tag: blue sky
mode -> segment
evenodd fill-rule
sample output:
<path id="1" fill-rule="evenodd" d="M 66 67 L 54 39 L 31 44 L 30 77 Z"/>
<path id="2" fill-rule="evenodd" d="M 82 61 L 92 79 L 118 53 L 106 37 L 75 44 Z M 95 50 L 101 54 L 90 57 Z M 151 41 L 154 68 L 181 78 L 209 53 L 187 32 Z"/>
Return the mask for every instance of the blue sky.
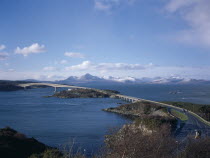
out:
<path id="1" fill-rule="evenodd" d="M 187 78 L 210 79 L 210 4 L 209 0 L 134 0 L 0 0 L 0 79 L 25 79 L 30 78 L 46 80 L 50 80 L 61 79 L 73 75 L 78 76 L 87 73 L 100 76 L 111 76 L 120 77 L 131 76 L 139 78 L 144 77 L 164 77 L 177 76 Z"/>

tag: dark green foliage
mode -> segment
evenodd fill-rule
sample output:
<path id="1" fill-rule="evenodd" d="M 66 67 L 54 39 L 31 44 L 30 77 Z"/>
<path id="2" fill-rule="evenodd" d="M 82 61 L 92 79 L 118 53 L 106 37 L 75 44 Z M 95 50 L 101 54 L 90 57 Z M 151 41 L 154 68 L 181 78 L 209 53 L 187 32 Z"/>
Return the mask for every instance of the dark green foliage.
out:
<path id="1" fill-rule="evenodd" d="M 25 83 L 27 82 L 21 81 L 14 81 L 0 80 L 0 91 L 12 91 L 24 89 L 23 87 L 18 86 L 18 84 Z"/>
<path id="2" fill-rule="evenodd" d="M 66 98 L 106 98 L 111 96 L 109 94 L 105 94 L 105 93 L 90 89 L 73 89 L 69 91 L 63 90 L 65 91 L 58 92 L 53 95 L 53 97 Z"/>
<path id="3" fill-rule="evenodd" d="M 21 90 L 25 88 L 12 84 L 7 83 L 3 84 L 0 84 L 0 91 L 10 91 Z"/>
<path id="4" fill-rule="evenodd" d="M 151 105 L 150 103 L 144 102 L 135 102 L 137 103 L 126 104 L 118 107 L 124 109 L 124 110 L 128 110 L 141 111 L 141 113 L 143 109 L 143 113 L 150 113 L 151 109 L 152 108 L 156 109 L 159 107 Z"/>
<path id="5" fill-rule="evenodd" d="M 177 156 L 179 158 L 209 158 L 210 156 L 210 139 L 208 138 L 203 138 L 201 139 L 196 139 L 198 140 L 190 139 L 188 140 L 188 144 L 185 150 L 181 153 L 179 157 Z"/>
<path id="6" fill-rule="evenodd" d="M 48 149 L 43 152 L 44 153 L 38 154 L 34 154 L 29 157 L 30 158 L 64 158 L 63 154 L 57 149 Z"/>
<path id="7" fill-rule="evenodd" d="M 168 113 L 168 111 L 166 107 L 162 107 L 162 109 L 161 109 L 164 113 Z"/>
<path id="8" fill-rule="evenodd" d="M 134 103 L 126 104 L 119 106 L 115 108 L 109 108 L 105 111 L 115 112 L 116 111 L 120 111 L 123 115 L 123 112 L 126 116 L 127 114 L 130 115 L 147 115 L 162 108 L 161 106 L 155 105 L 151 103 L 147 102 L 136 102 Z"/>
<path id="9" fill-rule="evenodd" d="M 144 114 L 150 114 L 151 112 L 151 105 L 146 105 L 148 106 L 144 106 Z"/>
<path id="10" fill-rule="evenodd" d="M 23 134 L 19 133 L 16 131 L 8 127 L 7 127 L 0 130 L 0 157 L 5 158 L 26 158 L 30 156 L 31 154 L 36 153 L 40 153 L 47 149 L 48 147 L 45 145 L 37 141 L 36 139 L 32 138 L 25 138 L 27 137 Z"/>
<path id="11" fill-rule="evenodd" d="M 29 83 L 25 81 L 16 81 L 4 80 L 0 80 L 0 85 L 3 84 L 11 84 L 15 85 L 20 84 Z M 30 81 L 30 83 L 31 83 L 31 82 Z"/>
<path id="12" fill-rule="evenodd" d="M 200 111 L 202 115 L 201 116 L 205 119 L 209 121 L 210 121 L 210 106 L 203 106 L 199 108 L 199 113 Z"/>
<path id="13" fill-rule="evenodd" d="M 115 90 L 104 89 L 103 91 L 107 92 L 107 93 L 120 94 L 120 92 Z"/>
<path id="14" fill-rule="evenodd" d="M 147 116 L 140 118 L 136 118 L 134 122 L 136 126 L 143 125 L 147 126 L 145 127 L 151 130 L 155 130 L 159 128 L 163 125 L 166 124 L 170 125 L 172 131 L 173 130 L 176 128 L 177 120 L 174 118 L 167 117 L 155 116 Z"/>

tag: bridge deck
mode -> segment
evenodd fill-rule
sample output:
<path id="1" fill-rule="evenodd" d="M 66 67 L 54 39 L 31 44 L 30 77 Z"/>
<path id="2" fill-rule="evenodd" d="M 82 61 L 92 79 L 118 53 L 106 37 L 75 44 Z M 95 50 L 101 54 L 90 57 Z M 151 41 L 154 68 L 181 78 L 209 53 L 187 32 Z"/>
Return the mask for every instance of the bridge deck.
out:
<path id="1" fill-rule="evenodd" d="M 40 85 L 53 87 L 62 88 L 62 87 L 65 88 L 70 88 L 85 89 L 89 89 L 91 88 L 83 87 L 75 86 L 67 85 L 59 84 L 45 83 L 28 83 L 24 84 L 19 84 L 20 87 L 24 87 L 35 86 L 40 86 Z"/>

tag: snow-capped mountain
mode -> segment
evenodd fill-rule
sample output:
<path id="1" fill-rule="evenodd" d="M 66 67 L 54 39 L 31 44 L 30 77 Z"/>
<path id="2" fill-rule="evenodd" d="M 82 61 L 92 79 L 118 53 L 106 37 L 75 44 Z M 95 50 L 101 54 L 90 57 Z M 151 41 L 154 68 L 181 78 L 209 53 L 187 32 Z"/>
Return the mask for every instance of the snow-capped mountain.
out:
<path id="1" fill-rule="evenodd" d="M 83 83 L 99 82 L 103 82 L 101 81 L 105 82 L 106 80 L 102 78 L 95 76 L 92 75 L 88 73 L 84 75 L 79 77 L 75 76 L 71 76 L 64 80 L 56 81 L 56 83 L 66 84 L 70 84 Z"/>
<path id="2" fill-rule="evenodd" d="M 135 82 L 136 82 L 137 79 L 133 77 L 127 76 L 129 77 L 117 77 L 107 76 L 109 77 L 104 76 L 103 79 L 106 80 L 118 82 L 124 83 Z"/>
<path id="3" fill-rule="evenodd" d="M 190 81 L 191 80 L 179 77 L 174 76 L 167 78 L 161 78 L 155 79 L 151 82 L 154 83 L 158 84 L 169 83 L 175 83 L 173 84 L 178 83 L 182 83 Z"/>
<path id="4" fill-rule="evenodd" d="M 183 78 L 177 76 L 173 76 L 166 78 L 159 77 L 151 78 L 144 77 L 142 78 L 138 78 L 127 76 L 129 77 L 118 77 L 106 76 L 102 77 L 94 76 L 88 73 L 84 75 L 79 77 L 75 76 L 71 76 L 64 80 L 56 81 L 55 83 L 66 84 L 70 84 L 89 83 L 98 83 L 107 84 L 111 83 L 128 84 L 185 84 L 190 83 L 194 84 L 199 83 L 210 83 L 210 81 L 204 80 L 189 79 Z"/>
<path id="5" fill-rule="evenodd" d="M 78 78 L 78 80 L 85 81 L 98 81 L 103 80 L 105 79 L 95 76 L 92 75 L 88 73 Z"/>

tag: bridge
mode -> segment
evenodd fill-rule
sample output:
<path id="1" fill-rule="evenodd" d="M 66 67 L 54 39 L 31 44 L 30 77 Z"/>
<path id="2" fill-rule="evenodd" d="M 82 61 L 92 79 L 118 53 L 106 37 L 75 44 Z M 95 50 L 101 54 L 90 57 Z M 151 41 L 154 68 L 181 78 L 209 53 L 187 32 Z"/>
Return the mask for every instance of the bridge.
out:
<path id="1" fill-rule="evenodd" d="M 192 131 L 196 129 L 204 129 L 202 130 L 206 132 L 207 130 L 209 131 L 210 126 L 210 122 L 207 121 L 195 113 L 191 111 L 189 111 L 185 109 L 187 112 L 188 113 L 184 113 L 188 116 L 188 121 L 184 124 L 186 124 L 184 128 L 180 130 L 181 131 L 177 134 L 178 136 L 182 135 L 182 131 L 187 130 L 189 129 L 189 127 L 193 126 L 193 128 L 190 128 L 191 130 Z M 124 100 L 128 102 L 134 103 L 135 102 L 147 102 L 164 107 L 166 107 L 170 109 L 174 109 L 179 111 L 183 113 L 183 108 L 180 108 L 172 105 L 154 101 L 144 99 L 130 96 L 120 94 L 116 94 L 112 93 L 111 95 L 116 98 Z M 19 84 L 19 86 L 26 88 L 32 86 L 47 86 L 54 87 L 55 89 L 55 93 L 57 90 L 57 88 L 64 87 L 64 88 L 81 89 L 90 89 L 98 91 L 106 94 L 109 93 L 103 90 L 92 88 L 75 86 L 59 84 L 45 83 L 27 83 L 25 84 Z"/>
<path id="2" fill-rule="evenodd" d="M 83 87 L 75 86 L 60 84 L 46 83 L 27 83 L 25 84 L 20 84 L 17 86 L 23 87 L 25 90 L 27 87 L 34 86 L 45 86 L 54 87 L 55 89 L 54 93 L 55 92 L 57 91 L 57 88 L 65 88 L 80 89 L 89 89 L 91 88 Z"/>

